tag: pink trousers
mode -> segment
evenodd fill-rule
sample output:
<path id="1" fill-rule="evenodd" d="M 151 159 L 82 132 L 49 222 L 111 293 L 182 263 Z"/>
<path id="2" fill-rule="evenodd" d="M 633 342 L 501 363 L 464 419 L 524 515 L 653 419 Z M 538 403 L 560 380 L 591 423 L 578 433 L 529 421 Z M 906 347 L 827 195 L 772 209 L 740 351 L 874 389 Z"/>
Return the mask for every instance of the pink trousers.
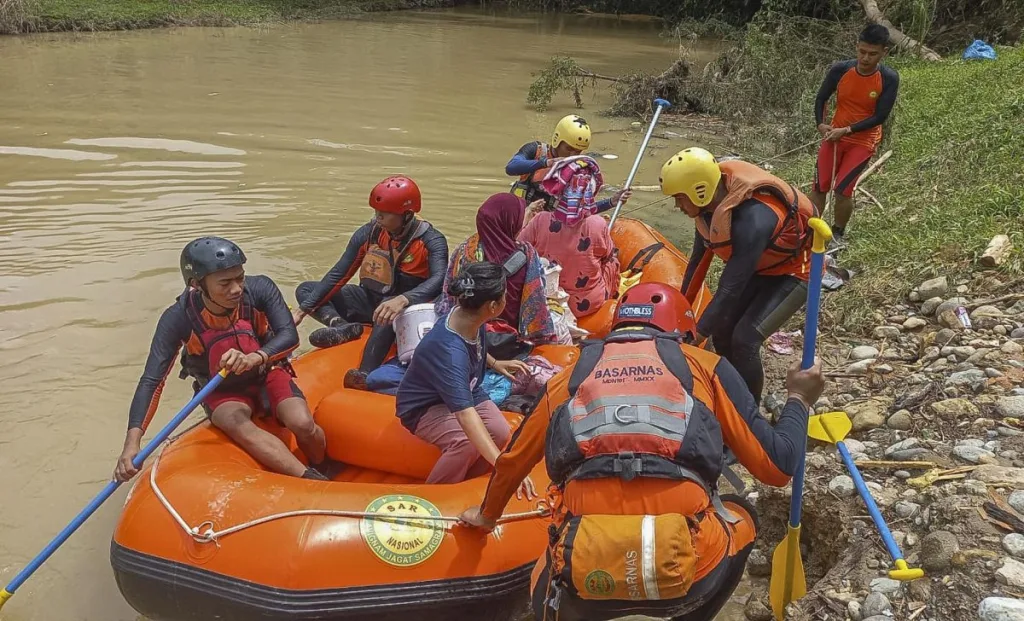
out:
<path id="1" fill-rule="evenodd" d="M 431 484 L 457 483 L 488 472 L 490 466 L 471 442 L 454 415 L 442 403 L 428 409 L 417 424 L 415 435 L 420 438 L 429 442 L 441 449 L 442 454 L 425 482 Z M 492 401 L 488 400 L 476 406 L 476 410 L 497 447 L 503 449 L 511 434 L 510 426 L 498 408 Z"/>

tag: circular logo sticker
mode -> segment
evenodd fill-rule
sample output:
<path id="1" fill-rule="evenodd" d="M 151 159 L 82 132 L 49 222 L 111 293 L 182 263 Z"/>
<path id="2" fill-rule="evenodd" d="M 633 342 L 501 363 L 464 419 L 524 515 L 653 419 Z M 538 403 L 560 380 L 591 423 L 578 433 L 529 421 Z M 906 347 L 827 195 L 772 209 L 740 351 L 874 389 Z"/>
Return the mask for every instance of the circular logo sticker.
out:
<path id="1" fill-rule="evenodd" d="M 444 524 L 439 521 L 422 518 L 441 517 L 441 513 L 436 506 L 422 498 L 404 495 L 386 495 L 376 499 L 367 506 L 365 512 L 375 514 L 380 518 L 363 518 L 360 523 L 360 532 L 369 547 L 376 556 L 387 563 L 400 567 L 414 566 L 430 558 L 439 548 L 444 536 Z"/>
<path id="2" fill-rule="evenodd" d="M 590 594 L 600 596 L 606 596 L 612 594 L 615 588 L 615 582 L 612 576 L 608 572 L 601 570 L 594 570 L 587 575 L 585 579 L 585 588 Z"/>

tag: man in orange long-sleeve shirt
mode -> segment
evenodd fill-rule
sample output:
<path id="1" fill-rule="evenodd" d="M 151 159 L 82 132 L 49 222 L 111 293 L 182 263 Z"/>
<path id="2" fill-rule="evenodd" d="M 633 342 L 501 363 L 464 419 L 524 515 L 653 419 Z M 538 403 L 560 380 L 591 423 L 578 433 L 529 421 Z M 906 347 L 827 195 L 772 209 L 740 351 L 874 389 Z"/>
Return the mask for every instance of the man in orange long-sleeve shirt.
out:
<path id="1" fill-rule="evenodd" d="M 864 171 L 882 139 L 882 125 L 888 118 L 896 101 L 899 85 L 899 76 L 895 70 L 881 64 L 889 50 L 889 30 L 883 26 L 874 24 L 866 27 L 859 36 L 856 58 L 835 63 L 828 72 L 818 92 L 815 104 L 815 121 L 819 132 L 824 139 L 819 151 L 813 190 L 810 197 L 822 213 L 824 209 L 827 193 L 835 186 L 836 197 L 834 218 L 832 228 L 835 242 L 840 246 L 854 208 L 854 193 L 859 176 Z M 825 121 L 826 105 L 834 93 L 836 97 L 834 113 L 830 121 Z"/>
<path id="2" fill-rule="evenodd" d="M 791 370 L 786 381 L 790 399 L 774 429 L 763 417 L 741 378 L 725 359 L 682 343 L 694 333 L 693 314 L 679 290 L 653 282 L 631 288 L 619 302 L 616 327 L 606 340 L 586 346 L 576 363 L 551 380 L 535 411 L 524 422 L 498 460 L 481 507 L 469 508 L 460 518 L 463 525 L 491 530 L 524 477 L 543 458 L 552 481 L 552 545 L 533 571 L 533 608 L 536 619 L 600 620 L 640 614 L 690 621 L 711 621 L 726 602 L 739 581 L 756 535 L 755 509 L 739 496 L 719 497 L 716 484 L 723 467 L 723 444 L 731 448 L 745 467 L 760 481 L 777 487 L 787 484 L 805 449 L 808 411 L 824 387 L 819 364 L 807 371 Z"/>

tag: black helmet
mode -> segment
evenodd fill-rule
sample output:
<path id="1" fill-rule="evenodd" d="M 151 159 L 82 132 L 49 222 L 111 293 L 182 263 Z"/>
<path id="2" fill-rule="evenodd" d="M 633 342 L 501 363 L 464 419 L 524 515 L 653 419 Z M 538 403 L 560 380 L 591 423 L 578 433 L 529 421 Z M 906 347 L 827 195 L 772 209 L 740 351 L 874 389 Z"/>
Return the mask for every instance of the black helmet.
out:
<path id="1" fill-rule="evenodd" d="M 246 262 L 246 258 L 242 250 L 234 243 L 226 239 L 218 237 L 201 237 L 187 244 L 181 253 L 180 262 L 180 269 L 186 285 L 190 285 L 192 279 L 199 280 L 212 273 L 242 265 Z"/>

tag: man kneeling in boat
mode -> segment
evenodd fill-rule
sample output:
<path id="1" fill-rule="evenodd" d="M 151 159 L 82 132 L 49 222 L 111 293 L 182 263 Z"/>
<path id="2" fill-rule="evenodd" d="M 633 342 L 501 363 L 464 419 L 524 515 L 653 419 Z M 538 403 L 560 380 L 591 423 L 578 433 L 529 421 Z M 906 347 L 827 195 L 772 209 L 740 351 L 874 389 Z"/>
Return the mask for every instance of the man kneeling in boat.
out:
<path id="1" fill-rule="evenodd" d="M 126 441 L 115 471 L 115 479 L 125 482 L 138 472 L 131 462 L 140 451 L 140 440 L 155 413 L 165 381 L 183 345 L 181 380 L 192 375 L 196 392 L 223 368 L 231 373 L 203 403 L 212 423 L 248 452 L 264 467 L 278 473 L 312 479 L 328 480 L 320 471 L 305 466 L 278 437 L 258 427 L 251 418 L 254 413 L 272 414 L 295 435 L 299 447 L 313 465 L 325 462 L 326 437 L 322 429 L 315 423 L 303 395 L 295 382 L 286 356 L 299 344 L 298 335 L 280 290 L 268 276 L 246 276 L 242 266 L 247 260 L 241 249 L 231 241 L 216 237 L 203 237 L 190 242 L 181 253 L 180 268 L 187 288 L 177 301 L 163 312 L 156 328 L 146 365 L 131 404 Z"/>
<path id="2" fill-rule="evenodd" d="M 292 315 L 297 326 L 307 314 L 326 326 L 311 333 L 309 342 L 316 347 L 329 347 L 353 340 L 362 335 L 363 323 L 372 323 L 373 327 L 365 346 L 359 368 L 348 370 L 343 382 L 345 387 L 366 390 L 366 375 L 382 365 L 396 338 L 393 323 L 396 316 L 409 306 L 433 301 L 441 292 L 448 261 L 447 239 L 429 223 L 417 217 L 421 209 L 421 194 L 416 184 L 409 177 L 395 176 L 383 180 L 374 187 L 369 196 L 369 205 L 375 212 L 375 218 L 355 231 L 339 261 L 319 282 L 303 282 L 295 292 L 300 307 Z M 359 271 L 359 284 L 345 284 Z"/>
<path id="3" fill-rule="evenodd" d="M 464 525 L 491 530 L 522 479 L 543 457 L 553 485 L 548 494 L 552 509 L 551 546 L 533 572 L 533 611 L 536 619 L 602 620 L 637 614 L 689 621 L 711 621 L 725 604 L 741 578 L 756 535 L 757 519 L 754 508 L 740 496 L 718 496 L 717 484 L 723 465 L 723 444 L 731 447 L 754 478 L 773 486 L 785 486 L 798 465 L 806 440 L 808 412 L 825 385 L 819 363 L 807 372 L 792 368 L 786 381 L 790 397 L 775 428 L 760 416 L 757 405 L 729 361 L 685 343 L 694 333 L 693 313 L 681 292 L 659 283 L 644 283 L 629 289 L 620 301 L 612 333 L 602 341 L 587 343 L 576 363 L 551 380 L 538 405 L 497 460 L 482 506 L 469 509 L 459 518 Z"/>
<path id="4" fill-rule="evenodd" d="M 758 403 L 761 399 L 764 381 L 761 353 L 762 343 L 783 325 L 806 301 L 812 233 L 807 221 L 818 213 L 810 199 L 793 186 L 752 164 L 737 160 L 718 162 L 710 152 L 699 148 L 689 148 L 674 155 L 663 166 L 660 180 L 663 194 L 675 197 L 676 206 L 695 221 L 695 241 L 681 288 L 686 292 L 702 261 L 705 269 L 715 255 L 726 263 L 713 298 L 697 323 L 698 343 L 710 335 L 716 351 L 730 362 L 740 374 Z"/>

